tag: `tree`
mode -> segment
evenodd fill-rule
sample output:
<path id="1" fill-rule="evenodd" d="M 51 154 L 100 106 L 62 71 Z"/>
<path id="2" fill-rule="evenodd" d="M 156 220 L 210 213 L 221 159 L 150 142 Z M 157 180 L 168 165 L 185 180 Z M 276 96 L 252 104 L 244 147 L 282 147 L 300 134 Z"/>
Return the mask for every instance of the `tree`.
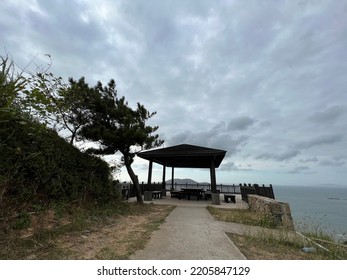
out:
<path id="1" fill-rule="evenodd" d="M 17 95 L 17 98 L 23 111 L 28 113 L 40 122 L 52 128 L 58 132 L 64 131 L 65 136 L 67 131 L 71 134 L 64 138 L 69 139 L 70 144 L 73 144 L 77 136 L 77 132 L 86 121 L 84 102 L 88 102 L 89 91 L 94 90 L 87 85 L 83 77 L 76 81 L 71 78 L 69 80 L 69 84 L 65 83 L 62 77 L 58 77 L 49 71 L 52 65 L 52 60 L 50 54 L 44 54 L 48 57 L 49 63 L 45 66 L 37 65 L 33 59 L 28 65 L 35 64 L 36 68 L 34 72 L 27 69 L 23 69 L 21 74 L 25 74 L 25 87 L 22 87 L 21 96 Z"/>
<path id="2" fill-rule="evenodd" d="M 58 132 L 62 131 L 66 132 L 70 132 L 70 134 L 67 138 L 72 145 L 77 138 L 77 132 L 87 121 L 85 102 L 89 102 L 90 91 L 94 91 L 85 82 L 84 78 L 82 76 L 77 82 L 72 78 L 69 79 L 69 83 L 68 85 L 64 83 L 61 77 L 55 77 L 52 73 L 46 72 L 38 72 L 40 73 L 33 74 L 30 79 L 30 89 L 25 92 L 26 94 L 24 101 L 31 114 L 36 116 L 39 121 L 53 127 Z"/>
<path id="3" fill-rule="evenodd" d="M 159 134 L 153 134 L 157 131 L 158 127 L 153 127 L 146 125 L 147 120 L 154 116 L 156 112 L 151 113 L 142 105 L 138 103 L 136 109 L 130 108 L 124 97 L 117 98 L 117 94 L 115 81 L 111 80 L 107 87 L 103 87 L 102 83 L 98 82 L 93 91 L 92 102 L 89 103 L 88 112 L 89 110 L 89 122 L 81 128 L 79 135 L 86 139 L 98 142 L 101 146 L 98 148 L 91 148 L 86 151 L 96 154 L 112 154 L 118 151 L 122 154 L 122 159 L 135 188 L 138 203 L 142 204 L 143 201 L 137 177 L 131 166 L 135 156 L 140 150 L 153 148 L 162 145 L 163 141 L 159 139 Z"/>
<path id="4" fill-rule="evenodd" d="M 56 111 L 57 122 L 61 124 L 63 129 L 67 129 L 71 134 L 68 138 L 70 139 L 70 144 L 73 144 L 75 140 L 80 140 L 77 138 L 79 129 L 88 122 L 88 112 L 87 108 L 90 102 L 90 98 L 93 94 L 94 89 L 90 88 L 85 82 L 84 76 L 77 81 L 73 80 L 73 78 L 69 78 L 69 84 L 67 87 L 60 89 L 59 94 L 59 99 L 54 100 L 54 103 L 57 104 L 57 113 Z"/>

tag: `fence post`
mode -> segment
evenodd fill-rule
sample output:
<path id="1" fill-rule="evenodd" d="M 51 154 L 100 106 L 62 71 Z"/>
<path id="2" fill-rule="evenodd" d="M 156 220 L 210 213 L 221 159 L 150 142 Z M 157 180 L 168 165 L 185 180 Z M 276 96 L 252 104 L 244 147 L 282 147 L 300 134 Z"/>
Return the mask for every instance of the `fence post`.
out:
<path id="1" fill-rule="evenodd" d="M 272 197 L 271 198 L 275 199 L 274 193 L 273 190 L 272 184 L 270 184 L 270 192 Z"/>

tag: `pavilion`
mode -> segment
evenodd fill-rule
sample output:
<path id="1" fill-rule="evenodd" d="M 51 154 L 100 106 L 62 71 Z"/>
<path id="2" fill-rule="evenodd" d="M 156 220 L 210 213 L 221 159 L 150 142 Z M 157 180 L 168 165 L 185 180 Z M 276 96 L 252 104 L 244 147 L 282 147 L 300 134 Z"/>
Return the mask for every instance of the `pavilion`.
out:
<path id="1" fill-rule="evenodd" d="M 172 167 L 172 187 L 174 184 L 174 168 L 206 168 L 210 169 L 211 189 L 212 193 L 216 192 L 216 173 L 215 169 L 219 167 L 227 151 L 186 144 L 182 144 L 174 146 L 141 152 L 137 154 L 139 157 L 149 161 L 148 178 L 148 184 L 151 184 L 152 178 L 152 172 L 153 162 L 163 165 L 163 190 L 165 186 L 166 167 Z"/>

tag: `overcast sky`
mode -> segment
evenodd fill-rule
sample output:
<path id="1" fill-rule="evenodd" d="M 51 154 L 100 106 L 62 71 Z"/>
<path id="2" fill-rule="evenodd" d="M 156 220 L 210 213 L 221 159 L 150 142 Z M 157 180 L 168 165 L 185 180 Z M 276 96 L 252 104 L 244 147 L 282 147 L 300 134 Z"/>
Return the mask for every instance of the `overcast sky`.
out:
<path id="1" fill-rule="evenodd" d="M 8 54 L 22 68 L 32 60 L 43 67 L 50 61 L 45 54 L 50 54 L 53 62 L 50 71 L 57 76 L 79 78 L 83 75 L 91 86 L 99 80 L 106 84 L 112 78 L 116 80 L 119 96 L 125 96 L 131 106 L 140 101 L 148 110 L 157 112 L 149 124 L 159 126 L 158 133 L 165 142 L 165 147 L 184 143 L 227 150 L 226 156 L 217 172 L 217 183 L 250 183 L 288 185 L 347 184 L 347 1 L 292 1 L 259 1 L 162 1 L 64 0 L 58 1 L 36 0 L 2 0 L 0 6 L 0 33 L 1 55 Z M 209 170 L 176 169 L 176 177 L 193 179 L 197 181 L 209 181 Z M 133 166 L 140 179 L 146 182 L 148 162 L 137 158 Z M 155 165 L 153 176 L 156 181 L 161 179 L 162 167 Z M 126 171 L 122 170 L 118 177 L 122 180 L 129 180 Z"/>

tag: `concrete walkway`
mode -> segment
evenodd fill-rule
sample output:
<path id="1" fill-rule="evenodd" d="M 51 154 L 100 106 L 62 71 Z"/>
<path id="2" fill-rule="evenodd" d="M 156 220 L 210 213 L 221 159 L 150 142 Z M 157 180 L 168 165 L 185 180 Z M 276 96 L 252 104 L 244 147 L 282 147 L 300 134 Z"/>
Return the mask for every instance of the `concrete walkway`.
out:
<path id="1" fill-rule="evenodd" d="M 182 205 L 177 205 L 157 231 L 153 233 L 147 245 L 144 250 L 140 250 L 130 257 L 130 259 L 137 260 L 216 260 L 244 260 L 245 257 L 227 236 L 225 232 L 227 230 L 231 232 L 240 231 L 244 231 L 243 227 L 230 230 L 231 226 L 240 227 L 236 224 L 228 223 L 216 221 L 207 210 L 205 207 L 184 204 Z"/>
<path id="2" fill-rule="evenodd" d="M 248 204 L 242 200 L 240 195 L 236 195 L 236 203 L 225 203 L 221 193 L 221 205 L 212 205 L 211 201 L 199 200 L 200 201 L 172 198 L 168 195 L 160 199 L 151 200 L 144 203 L 164 204 L 177 206 L 169 215 L 157 231 L 153 232 L 151 237 L 144 250 L 137 251 L 129 258 L 135 260 L 233 260 L 242 260 L 246 259 L 245 257 L 228 237 L 225 232 L 243 235 L 264 236 L 281 239 L 292 240 L 298 240 L 298 237 L 302 242 L 302 237 L 298 236 L 294 231 L 285 231 L 274 229 L 269 229 L 236 223 L 218 221 L 212 217 L 206 208 L 209 205 L 219 208 L 234 208 L 243 209 L 248 208 Z"/>

